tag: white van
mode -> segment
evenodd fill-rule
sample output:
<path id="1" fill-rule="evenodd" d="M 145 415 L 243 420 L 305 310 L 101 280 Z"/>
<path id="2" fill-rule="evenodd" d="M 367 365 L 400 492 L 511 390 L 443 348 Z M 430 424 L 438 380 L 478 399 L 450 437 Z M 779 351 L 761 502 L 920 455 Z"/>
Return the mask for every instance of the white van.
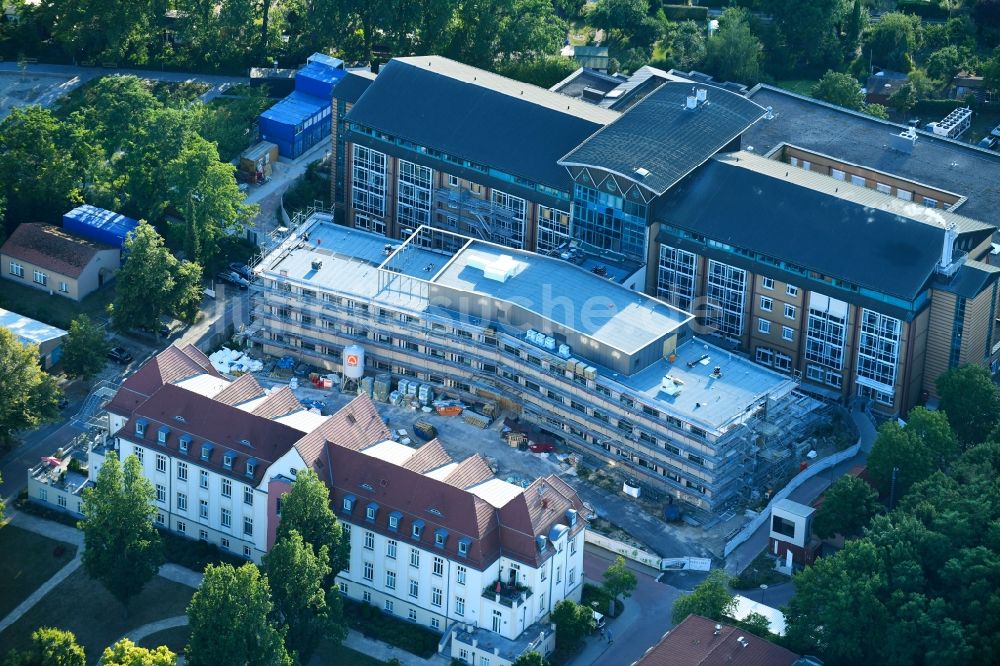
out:
<path id="1" fill-rule="evenodd" d="M 606 624 L 604 615 L 596 611 L 592 611 L 592 615 L 594 622 L 594 631 L 602 631 Z"/>

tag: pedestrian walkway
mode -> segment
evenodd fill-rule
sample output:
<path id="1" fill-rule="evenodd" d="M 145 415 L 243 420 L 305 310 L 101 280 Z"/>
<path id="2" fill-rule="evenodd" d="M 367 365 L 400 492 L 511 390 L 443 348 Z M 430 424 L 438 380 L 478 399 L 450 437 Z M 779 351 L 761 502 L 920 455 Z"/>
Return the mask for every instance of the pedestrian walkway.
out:
<path id="1" fill-rule="evenodd" d="M 200 585 L 203 578 L 203 574 L 179 565 L 169 563 L 162 565 L 159 571 L 159 575 L 165 579 L 197 589 Z"/>
<path id="2" fill-rule="evenodd" d="M 428 659 L 424 659 L 402 649 L 367 637 L 355 630 L 350 630 L 347 637 L 344 641 L 343 645 L 361 653 L 385 662 L 395 658 L 404 666 L 426 666 L 430 664 L 439 664 L 443 666 L 449 664 L 451 660 L 437 653 Z"/>
<path id="3" fill-rule="evenodd" d="M 163 619 L 143 625 L 129 632 L 121 638 L 130 640 L 134 643 L 138 643 L 150 635 L 169 629 L 186 626 L 189 618 L 185 615 L 181 615 Z"/>
<path id="4" fill-rule="evenodd" d="M 53 576 L 39 587 L 27 598 L 0 621 L 0 633 L 16 622 L 53 589 L 78 569 L 82 563 L 81 553 L 79 551 L 76 556 Z"/>

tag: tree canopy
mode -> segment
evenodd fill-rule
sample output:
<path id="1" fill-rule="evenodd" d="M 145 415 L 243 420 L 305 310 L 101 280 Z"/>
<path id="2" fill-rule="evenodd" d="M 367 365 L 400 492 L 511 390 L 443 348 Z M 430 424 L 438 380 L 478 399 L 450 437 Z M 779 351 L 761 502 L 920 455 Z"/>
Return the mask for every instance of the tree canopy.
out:
<path id="1" fill-rule="evenodd" d="M 109 347 L 102 328 L 96 325 L 86 314 L 82 314 L 72 321 L 64 345 L 61 359 L 64 371 L 69 377 L 81 377 L 88 380 L 103 369 Z"/>
<path id="2" fill-rule="evenodd" d="M 813 531 L 822 538 L 830 538 L 838 534 L 848 537 L 858 536 L 878 511 L 878 494 L 863 480 L 855 476 L 845 475 L 833 483 L 825 493 L 823 503 L 814 516 L 812 524 Z"/>
<path id="3" fill-rule="evenodd" d="M 36 427 L 42 423 L 55 420 L 59 415 L 58 400 L 61 394 L 54 377 L 42 371 L 39 362 L 37 345 L 22 345 L 16 336 L 5 328 L 0 328 L 0 383 L 0 443 L 9 442 L 15 432 L 26 429 Z"/>
<path id="4" fill-rule="evenodd" d="M 855 78 L 849 74 L 828 70 L 812 89 L 812 96 L 830 103 L 850 109 L 860 111 L 865 107 L 861 86 Z"/>
<path id="5" fill-rule="evenodd" d="M 543 656 L 535 650 L 521 655 L 514 661 L 512 666 L 547 666 Z"/>
<path id="6" fill-rule="evenodd" d="M 912 56 L 918 45 L 918 35 L 921 25 L 920 18 L 912 14 L 897 12 L 889 12 L 882 15 L 869 34 L 865 47 L 870 53 L 871 60 L 878 66 L 884 67 L 908 73 L 912 66 Z"/>
<path id="7" fill-rule="evenodd" d="M 735 605 L 735 599 L 728 589 L 728 576 L 723 570 L 713 569 L 705 580 L 694 588 L 690 593 L 682 595 L 675 600 L 672 611 L 672 622 L 677 625 L 689 615 L 695 614 L 719 621 L 731 613 Z"/>
<path id="8" fill-rule="evenodd" d="M 81 508 L 84 518 L 81 524 L 84 540 L 83 566 L 88 575 L 99 582 L 121 603 L 127 607 L 128 601 L 142 590 L 146 583 L 155 576 L 164 560 L 160 536 L 153 526 L 155 491 L 152 483 L 144 476 L 141 464 L 133 454 L 126 458 L 124 465 L 120 464 L 116 453 L 109 452 L 97 475 L 95 485 L 84 490 Z"/>
<path id="9" fill-rule="evenodd" d="M 305 469 L 298 473 L 290 491 L 282 497 L 282 507 L 281 518 L 277 528 L 276 539 L 280 540 L 289 536 L 293 531 L 297 532 L 305 543 L 312 545 L 314 549 L 321 549 L 325 546 L 330 556 L 330 571 L 326 577 L 324 588 L 328 590 L 332 589 L 334 577 L 347 566 L 350 550 L 349 540 L 343 538 L 342 528 L 330 507 L 329 490 L 313 469 Z"/>
<path id="10" fill-rule="evenodd" d="M 946 414 L 958 440 L 964 448 L 983 442 L 1000 422 L 1000 391 L 994 383 L 988 371 L 978 366 L 967 365 L 947 371 L 937 379 L 936 386 L 940 399 L 941 410 Z"/>
<path id="11" fill-rule="evenodd" d="M 762 49 L 761 43 L 751 30 L 749 23 L 749 14 L 744 8 L 730 7 L 725 10 L 719 20 L 720 27 L 707 43 L 706 67 L 719 79 L 736 81 L 746 84 L 754 84 L 759 80 Z"/>
<path id="12" fill-rule="evenodd" d="M 556 626 L 556 642 L 562 646 L 574 646 L 581 640 L 594 628 L 593 609 L 577 603 L 569 599 L 564 599 L 555 606 L 552 612 L 552 621 Z"/>
<path id="13" fill-rule="evenodd" d="M 101 658 L 101 666 L 175 666 L 177 656 L 165 646 L 160 646 L 154 649 L 144 648 L 135 644 L 126 638 L 120 640 L 112 646 L 105 649 Z"/>
<path id="14" fill-rule="evenodd" d="M 273 622 L 273 608 L 268 580 L 253 563 L 246 563 L 237 569 L 227 564 L 207 566 L 201 583 L 191 600 L 187 611 L 191 631 L 186 653 L 186 662 L 192 666 L 217 666 L 221 664 L 243 664 L 247 666 L 289 666 L 293 663 L 283 643 L 284 635 Z"/>
<path id="15" fill-rule="evenodd" d="M 612 564 L 610 564 L 603 574 L 603 588 L 616 599 L 623 595 L 627 597 L 634 591 L 637 585 L 637 579 L 635 575 L 627 566 L 623 556 L 618 556 Z"/>
<path id="16" fill-rule="evenodd" d="M 941 412 L 931 412 L 921 406 L 910 411 L 905 427 L 894 421 L 886 422 L 881 426 L 868 458 L 868 470 L 873 481 L 882 493 L 890 494 L 894 468 L 896 472 L 895 498 L 902 497 L 913 484 L 927 478 L 936 470 L 945 470 L 958 452 L 958 447 L 946 416 Z"/>

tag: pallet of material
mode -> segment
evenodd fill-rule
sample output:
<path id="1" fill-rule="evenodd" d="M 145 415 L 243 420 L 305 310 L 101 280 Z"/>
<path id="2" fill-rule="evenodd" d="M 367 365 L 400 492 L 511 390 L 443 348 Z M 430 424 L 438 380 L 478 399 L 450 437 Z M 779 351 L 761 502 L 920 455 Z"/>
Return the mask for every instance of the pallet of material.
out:
<path id="1" fill-rule="evenodd" d="M 491 420 L 486 416 L 469 411 L 465 411 L 463 414 L 463 420 L 467 423 L 481 429 L 486 429 L 490 424 Z"/>

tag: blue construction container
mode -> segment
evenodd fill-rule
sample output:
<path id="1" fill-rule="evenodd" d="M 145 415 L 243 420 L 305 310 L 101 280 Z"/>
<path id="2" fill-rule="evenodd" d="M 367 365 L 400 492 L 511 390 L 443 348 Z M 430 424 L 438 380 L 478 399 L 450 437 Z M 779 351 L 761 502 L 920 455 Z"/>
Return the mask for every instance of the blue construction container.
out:
<path id="1" fill-rule="evenodd" d="M 332 99 L 332 91 L 337 82 L 346 75 L 343 61 L 324 54 L 315 53 L 309 58 L 306 66 L 297 72 L 295 82 L 295 90 L 299 92 L 325 99 Z"/>
<path id="2" fill-rule="evenodd" d="M 63 215 L 63 228 L 70 233 L 94 241 L 115 247 L 124 248 L 127 235 L 138 226 L 138 221 L 120 214 L 90 205 L 82 205 Z"/>
<path id="3" fill-rule="evenodd" d="M 260 115 L 259 126 L 262 140 L 272 142 L 278 145 L 280 155 L 294 159 L 311 148 L 322 139 L 330 135 L 331 127 L 331 100 L 295 91 Z"/>

